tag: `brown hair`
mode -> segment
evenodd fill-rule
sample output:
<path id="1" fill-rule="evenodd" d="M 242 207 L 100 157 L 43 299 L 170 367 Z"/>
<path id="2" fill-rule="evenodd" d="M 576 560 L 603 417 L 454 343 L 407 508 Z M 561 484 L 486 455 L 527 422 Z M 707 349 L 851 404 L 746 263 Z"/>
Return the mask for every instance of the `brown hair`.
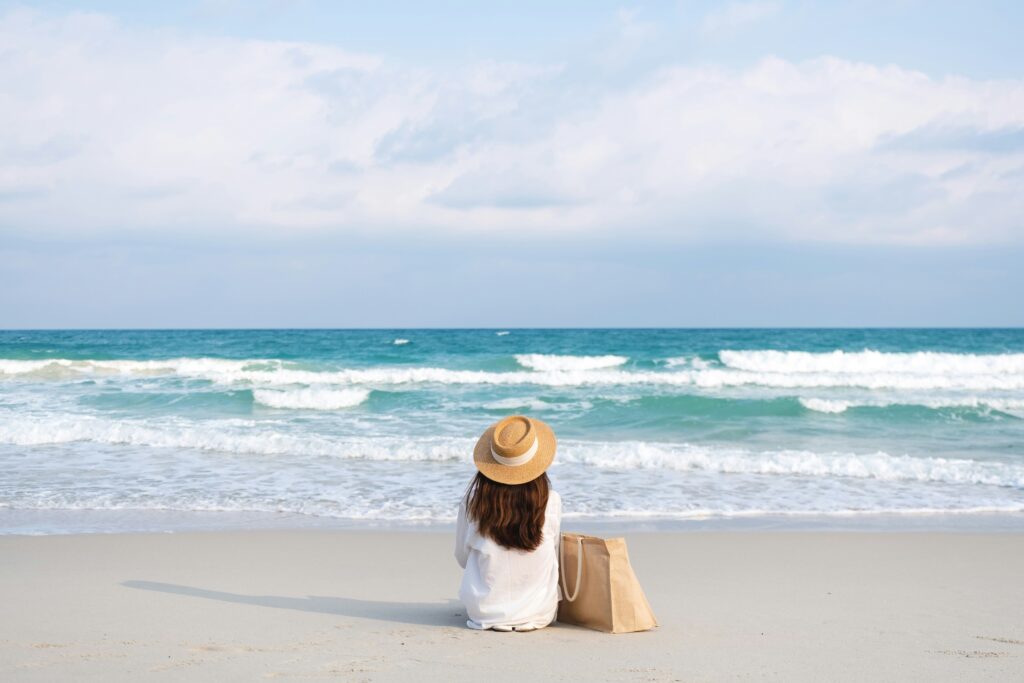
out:
<path id="1" fill-rule="evenodd" d="M 549 481 L 546 473 L 524 484 L 513 485 L 494 482 L 478 471 L 466 494 L 466 507 L 469 519 L 474 520 L 481 535 L 506 548 L 531 551 L 537 548 L 543 540 L 543 527 L 545 519 L 545 511 L 549 495 Z"/>

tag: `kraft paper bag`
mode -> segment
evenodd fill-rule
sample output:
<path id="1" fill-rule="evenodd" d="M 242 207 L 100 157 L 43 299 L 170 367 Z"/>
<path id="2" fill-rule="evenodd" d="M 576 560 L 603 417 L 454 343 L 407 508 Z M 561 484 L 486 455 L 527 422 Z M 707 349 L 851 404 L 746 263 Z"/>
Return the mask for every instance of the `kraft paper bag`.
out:
<path id="1" fill-rule="evenodd" d="M 557 621 L 611 633 L 622 633 L 648 630 L 658 626 L 657 621 L 629 561 L 625 538 L 607 539 L 563 532 L 560 542 L 560 570 L 563 595 L 558 607 Z"/>

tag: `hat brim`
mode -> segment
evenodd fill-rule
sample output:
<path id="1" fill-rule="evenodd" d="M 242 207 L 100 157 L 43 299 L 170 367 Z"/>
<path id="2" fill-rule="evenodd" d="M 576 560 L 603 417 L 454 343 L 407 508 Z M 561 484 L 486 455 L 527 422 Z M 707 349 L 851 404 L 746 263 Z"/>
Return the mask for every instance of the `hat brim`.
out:
<path id="1" fill-rule="evenodd" d="M 544 422 L 531 418 L 530 419 L 537 433 L 538 449 L 535 455 L 526 463 L 516 466 L 505 465 L 495 460 L 491 452 L 491 444 L 493 432 L 498 422 L 487 428 L 479 439 L 474 449 L 474 463 L 479 471 L 490 480 L 500 483 L 515 485 L 526 483 L 542 475 L 554 460 L 557 443 L 553 430 Z"/>

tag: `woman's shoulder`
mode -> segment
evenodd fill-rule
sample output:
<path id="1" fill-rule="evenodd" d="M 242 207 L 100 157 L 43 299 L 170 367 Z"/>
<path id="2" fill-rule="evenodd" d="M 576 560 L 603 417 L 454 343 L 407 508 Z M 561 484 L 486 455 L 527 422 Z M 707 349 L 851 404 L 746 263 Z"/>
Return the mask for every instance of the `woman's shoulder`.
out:
<path id="1" fill-rule="evenodd" d="M 548 500 L 547 507 L 553 507 L 560 510 L 562 503 L 561 496 L 553 489 L 549 489 Z"/>

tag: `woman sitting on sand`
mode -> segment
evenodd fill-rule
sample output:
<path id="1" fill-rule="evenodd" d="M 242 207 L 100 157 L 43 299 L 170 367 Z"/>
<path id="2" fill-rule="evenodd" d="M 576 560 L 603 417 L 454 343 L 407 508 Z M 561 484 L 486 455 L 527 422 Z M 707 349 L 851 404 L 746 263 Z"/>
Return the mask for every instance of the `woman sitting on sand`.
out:
<path id="1" fill-rule="evenodd" d="M 469 628 L 503 631 L 527 631 L 545 627 L 555 619 L 559 598 L 558 546 L 560 535 L 561 499 L 551 488 L 545 471 L 553 460 L 557 441 L 550 427 L 543 422 L 522 416 L 510 416 L 489 427 L 480 438 L 474 450 L 474 462 L 478 471 L 459 507 L 455 555 L 464 572 L 459 595 L 467 610 Z"/>

